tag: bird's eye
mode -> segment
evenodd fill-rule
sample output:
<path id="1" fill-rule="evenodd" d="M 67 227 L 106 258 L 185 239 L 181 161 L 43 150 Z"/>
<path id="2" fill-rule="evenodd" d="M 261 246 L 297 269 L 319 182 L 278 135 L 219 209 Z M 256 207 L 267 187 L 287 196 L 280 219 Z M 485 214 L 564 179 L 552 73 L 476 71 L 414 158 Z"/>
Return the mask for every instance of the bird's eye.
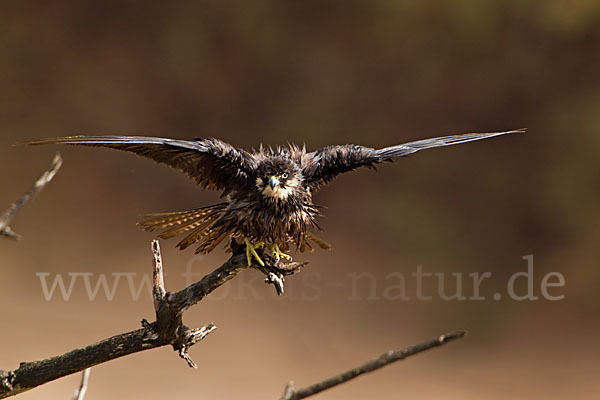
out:
<path id="1" fill-rule="evenodd" d="M 288 173 L 283 173 L 281 176 L 281 178 L 285 179 L 288 178 Z"/>

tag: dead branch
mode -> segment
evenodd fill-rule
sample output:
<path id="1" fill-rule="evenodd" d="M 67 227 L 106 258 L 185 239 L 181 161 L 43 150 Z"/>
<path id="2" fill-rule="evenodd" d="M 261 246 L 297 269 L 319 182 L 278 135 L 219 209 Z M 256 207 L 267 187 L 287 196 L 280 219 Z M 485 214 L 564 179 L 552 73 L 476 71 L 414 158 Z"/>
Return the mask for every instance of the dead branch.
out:
<path id="1" fill-rule="evenodd" d="M 294 263 L 279 267 L 265 253 L 261 256 L 267 266 L 263 267 L 257 264 L 248 267 L 244 247 L 232 242 L 233 255 L 222 266 L 205 276 L 201 280 L 178 292 L 170 293 L 165 291 L 161 257 L 158 241 L 152 241 L 153 262 L 153 298 L 156 317 L 156 321 L 151 323 L 142 319 L 142 328 L 130 332 L 119 334 L 83 348 L 76 349 L 62 355 L 39 361 L 21 363 L 18 368 L 12 371 L 0 371 L 0 399 L 13 396 L 59 378 L 72 374 L 102 363 L 134 353 L 167 345 L 171 345 L 190 367 L 196 367 L 187 352 L 189 348 L 202 339 L 217 327 L 210 323 L 199 329 L 191 329 L 183 324 L 183 312 L 245 269 L 251 268 L 259 270 L 266 275 L 273 274 L 279 278 L 281 288 L 274 283 L 278 292 L 283 291 L 283 277 L 298 271 L 304 264 Z"/>
<path id="2" fill-rule="evenodd" d="M 396 351 L 388 351 L 377 358 L 370 361 L 357 367 L 307 387 L 295 391 L 293 381 L 288 383 L 280 400 L 299 400 L 316 394 L 332 387 L 339 385 L 366 373 L 371 372 L 397 361 L 402 360 L 408 357 L 422 352 L 426 350 L 441 346 L 455 339 L 465 337 L 466 331 L 456 331 L 442 335 L 435 339 L 400 350 Z"/>
<path id="3" fill-rule="evenodd" d="M 238 245 L 232 240 L 232 255 L 222 266 L 205 276 L 199 281 L 176 293 L 165 292 L 163 267 L 158 240 L 153 240 L 152 245 L 153 263 L 153 287 L 152 294 L 156 319 L 152 324 L 143 318 L 142 328 L 130 332 L 119 334 L 91 345 L 54 357 L 40 361 L 22 362 L 17 369 L 10 371 L 0 371 L 0 399 L 16 395 L 59 378 L 88 369 L 93 366 L 134 353 L 163 346 L 169 345 L 193 368 L 198 367 L 188 354 L 189 348 L 203 339 L 217 327 L 210 323 L 201 328 L 191 329 L 183 324 L 183 314 L 187 309 L 200 301 L 217 288 L 234 278 L 242 269 L 255 268 L 267 276 L 265 282 L 273 284 L 279 294 L 283 293 L 284 277 L 299 271 L 305 264 L 301 263 L 278 264 L 266 254 L 260 254 L 266 266 L 261 266 L 255 263 L 248 267 L 243 245 Z M 464 330 L 446 334 L 432 340 L 398 351 L 390 351 L 369 362 L 323 381 L 296 391 L 291 381 L 286 387 L 282 400 L 294 400 L 303 399 L 394 362 L 444 344 L 465 335 Z M 77 396 L 84 396 L 87 384 L 87 378 L 84 374 Z"/>
<path id="4" fill-rule="evenodd" d="M 12 204 L 5 212 L 0 215 L 0 236 L 4 236 L 9 238 L 18 240 L 21 237 L 10 228 L 9 224 L 14 218 L 17 212 L 28 202 L 45 187 L 45 185 L 51 181 L 62 164 L 62 159 L 58 152 L 54 157 L 48 170 L 41 175 L 30 189 L 19 199 Z"/>
<path id="5" fill-rule="evenodd" d="M 73 398 L 73 400 L 82 400 L 86 397 L 85 396 L 87 390 L 89 377 L 91 370 L 92 369 L 88 368 L 83 371 L 80 385 L 75 391 Z"/>

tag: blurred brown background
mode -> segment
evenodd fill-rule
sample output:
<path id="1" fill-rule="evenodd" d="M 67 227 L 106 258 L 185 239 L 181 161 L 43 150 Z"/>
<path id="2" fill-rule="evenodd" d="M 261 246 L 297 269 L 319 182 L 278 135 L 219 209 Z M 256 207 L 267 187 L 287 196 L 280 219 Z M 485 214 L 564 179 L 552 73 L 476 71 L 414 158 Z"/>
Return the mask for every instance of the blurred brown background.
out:
<path id="1" fill-rule="evenodd" d="M 14 143 L 30 139 L 78 134 L 138 134 L 184 138 L 215 136 L 247 149 L 263 144 L 305 143 L 311 149 L 335 143 L 355 143 L 376 147 L 447 134 L 529 127 L 527 134 L 424 152 L 382 167 L 343 176 L 316 195 L 316 202 L 328 207 L 321 224 L 335 251 L 297 255 L 311 264 L 288 282 L 288 295 L 276 299 L 257 272 L 247 272 L 186 314 L 186 324 L 196 327 L 212 321 L 220 328 L 190 352 L 200 369 L 191 371 L 168 347 L 142 353 L 93 368 L 87 399 L 168 397 L 277 399 L 290 378 L 300 387 L 353 366 L 387 350 L 413 344 L 452 329 L 469 329 L 468 338 L 323 393 L 320 399 L 360 399 L 364 398 L 529 399 L 592 398 L 600 394 L 598 379 L 600 275 L 598 260 L 600 193 L 600 3 L 592 0 L 531 2 L 466 0 L 449 2 L 374 1 L 366 2 L 197 1 L 3 2 L 0 17 L 0 160 L 0 210 L 20 196 L 48 165 L 57 147 L 12 147 Z M 111 302 L 101 291 L 91 302 L 80 279 L 67 302 L 57 294 L 46 302 L 37 273 L 63 274 L 93 271 L 92 284 L 101 274 L 136 273 L 136 285 L 150 270 L 150 235 L 135 227 L 141 213 L 187 209 L 216 202 L 218 194 L 203 191 L 181 174 L 129 154 L 104 149 L 60 148 L 65 164 L 50 186 L 20 213 L 11 226 L 25 238 L 20 242 L 0 240 L 1 290 L 0 369 L 15 369 L 19 362 L 44 358 L 138 327 L 139 318 L 153 318 L 151 298 L 145 293 L 134 301 L 124 277 Z M 465 294 L 470 295 L 469 273 L 491 271 L 492 277 L 481 285 L 485 301 L 418 301 L 410 276 L 419 264 L 428 272 L 463 273 Z M 505 293 L 509 276 L 527 268 L 523 256 L 534 254 L 536 296 L 544 273 L 555 271 L 565 275 L 565 287 L 551 289 L 562 301 L 493 300 L 492 293 Z M 198 274 L 209 272 L 228 256 L 221 249 L 199 260 L 168 241 L 162 243 L 168 290 L 178 290 L 186 284 L 186 265 Z M 80 376 L 71 376 L 23 394 L 22 399 L 66 399 L 77 385 Z M 385 277 L 398 272 L 407 277 L 407 301 L 385 299 L 383 293 L 393 282 Z M 374 295 L 366 279 L 353 289 L 352 276 L 370 271 L 376 286 Z M 437 293 L 435 281 L 424 288 L 429 295 Z"/>

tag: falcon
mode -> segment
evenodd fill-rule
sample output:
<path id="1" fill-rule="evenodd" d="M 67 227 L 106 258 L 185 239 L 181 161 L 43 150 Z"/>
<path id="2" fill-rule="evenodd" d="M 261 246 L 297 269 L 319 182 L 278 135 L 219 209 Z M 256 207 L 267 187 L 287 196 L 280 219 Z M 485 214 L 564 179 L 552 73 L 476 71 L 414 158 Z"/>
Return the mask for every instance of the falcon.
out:
<path id="1" fill-rule="evenodd" d="M 261 145 L 258 150 L 246 151 L 214 138 L 200 138 L 188 140 L 135 136 L 77 136 L 46 139 L 28 142 L 33 145 L 48 144 L 61 144 L 105 147 L 131 152 L 182 171 L 204 188 L 221 191 L 223 202 L 186 211 L 147 214 L 140 224 L 146 231 L 160 231 L 159 238 L 166 239 L 185 234 L 176 247 L 183 249 L 196 244 L 195 253 L 209 253 L 226 239 L 233 239 L 239 244 L 245 244 L 248 266 L 255 259 L 261 266 L 265 265 L 256 250 L 262 248 L 275 258 L 278 263 L 281 258 L 291 261 L 291 256 L 286 253 L 292 244 L 299 252 L 312 251 L 314 244 L 326 250 L 332 247 L 312 232 L 320 229 L 315 219 L 320 215 L 319 207 L 314 205 L 312 198 L 314 192 L 341 174 L 363 166 L 373 168 L 378 164 L 411 154 L 421 150 L 465 143 L 525 131 L 521 130 L 487 133 L 472 133 L 425 139 L 379 149 L 350 144 L 327 146 L 311 152 L 292 143 L 286 147 L 266 148 Z"/>

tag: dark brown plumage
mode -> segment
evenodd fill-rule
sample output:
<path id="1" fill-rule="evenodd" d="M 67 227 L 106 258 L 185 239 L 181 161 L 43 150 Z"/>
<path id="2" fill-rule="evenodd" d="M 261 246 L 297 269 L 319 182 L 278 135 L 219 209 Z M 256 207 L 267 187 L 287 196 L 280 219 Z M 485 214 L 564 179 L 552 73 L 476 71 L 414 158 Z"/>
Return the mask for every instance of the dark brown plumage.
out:
<path id="1" fill-rule="evenodd" d="M 379 150 L 356 145 L 329 146 L 310 152 L 295 145 L 276 149 L 262 148 L 251 153 L 214 138 L 200 138 L 191 141 L 149 137 L 125 136 L 80 136 L 57 138 L 34 141 L 28 144 L 63 144 L 107 147 L 132 152 L 177 169 L 185 173 L 203 187 L 222 191 L 225 202 L 189 211 L 151 214 L 140 225 L 148 231 L 162 231 L 159 237 L 165 239 L 188 233 L 177 245 L 181 250 L 197 243 L 196 253 L 208 253 L 225 239 L 234 238 L 240 243 L 246 242 L 247 247 L 264 244 L 277 256 L 288 257 L 278 249 L 286 250 L 291 242 L 299 251 L 312 250 L 311 241 L 324 249 L 331 247 L 309 231 L 319 228 L 315 222 L 319 212 L 312 202 L 312 193 L 321 186 L 330 182 L 339 174 L 351 171 L 359 167 L 368 167 L 425 149 L 463 143 L 523 131 L 523 130 L 489 133 L 476 133 L 427 139 L 384 148 Z"/>

